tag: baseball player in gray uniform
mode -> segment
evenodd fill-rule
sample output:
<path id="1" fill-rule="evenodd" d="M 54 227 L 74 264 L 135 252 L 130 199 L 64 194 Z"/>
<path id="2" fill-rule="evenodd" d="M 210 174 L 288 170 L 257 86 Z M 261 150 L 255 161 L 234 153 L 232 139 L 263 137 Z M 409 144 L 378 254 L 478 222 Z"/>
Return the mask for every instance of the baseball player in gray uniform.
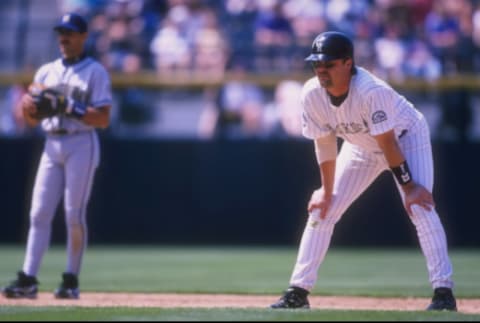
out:
<path id="1" fill-rule="evenodd" d="M 40 124 L 47 136 L 36 176 L 31 204 L 29 230 L 23 269 L 17 273 L 17 278 L 1 291 L 6 298 L 37 298 L 37 277 L 42 259 L 50 243 L 51 223 L 58 205 L 63 195 L 67 236 L 67 260 L 60 287 L 54 291 L 55 298 L 75 299 L 79 298 L 79 277 L 83 256 L 87 243 L 86 210 L 96 169 L 100 159 L 99 142 L 95 128 L 106 128 L 109 124 L 112 99 L 110 78 L 103 66 L 86 55 L 84 47 L 88 34 L 87 23 L 83 17 L 74 13 L 64 15 L 54 29 L 58 37 L 58 42 L 62 57 L 39 68 L 34 77 L 33 83 L 51 89 L 61 94 L 59 98 L 50 97 L 55 107 L 64 101 L 64 108 L 54 115 L 40 120 L 35 117 L 39 105 L 30 94 L 24 95 L 19 106 L 27 123 L 32 127 Z"/>
<path id="2" fill-rule="evenodd" d="M 391 171 L 394 177 L 406 210 L 415 227 L 422 251 L 426 259 L 430 282 L 434 290 L 432 301 L 427 310 L 456 310 L 456 302 L 453 295 L 452 266 L 448 256 L 445 232 L 435 208 L 432 195 L 433 185 L 433 163 L 429 130 L 423 115 L 408 101 L 384 82 L 361 67 L 355 66 L 353 44 L 347 36 L 339 32 L 323 32 L 313 42 L 311 55 L 306 58 L 312 65 L 316 76 L 305 83 L 301 97 L 303 109 L 303 135 L 314 141 L 316 156 L 320 171 L 322 186 L 312 194 L 308 207 L 309 215 L 300 245 L 296 263 L 287 289 L 282 296 L 271 308 L 309 308 L 308 294 L 312 290 L 317 279 L 317 273 L 328 249 L 335 225 L 347 209 L 384 170 Z M 345 140 L 337 156 L 337 136 Z"/>

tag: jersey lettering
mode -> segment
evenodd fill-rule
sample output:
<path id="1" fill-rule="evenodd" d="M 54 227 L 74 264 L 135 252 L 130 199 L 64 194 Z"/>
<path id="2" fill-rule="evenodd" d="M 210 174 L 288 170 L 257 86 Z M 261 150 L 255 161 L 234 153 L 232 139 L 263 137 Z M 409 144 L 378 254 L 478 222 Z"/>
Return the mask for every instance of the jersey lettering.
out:
<path id="1" fill-rule="evenodd" d="M 349 134 L 368 133 L 369 131 L 368 127 L 363 124 L 353 122 L 347 123 L 342 122 L 342 123 L 336 125 L 334 129 L 330 124 L 323 124 L 321 129 L 325 129 L 329 132 L 333 132 L 336 134 L 340 135 Z"/>

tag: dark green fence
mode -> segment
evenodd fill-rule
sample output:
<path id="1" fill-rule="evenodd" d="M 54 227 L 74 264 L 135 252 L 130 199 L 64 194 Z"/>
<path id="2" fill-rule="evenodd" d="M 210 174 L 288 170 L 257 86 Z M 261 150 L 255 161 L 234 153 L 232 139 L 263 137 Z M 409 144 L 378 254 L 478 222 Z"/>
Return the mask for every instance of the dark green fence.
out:
<path id="1" fill-rule="evenodd" d="M 306 205 L 313 189 L 321 184 L 311 142 L 302 140 L 287 140 L 267 141 L 245 140 L 238 141 L 142 140 L 127 141 L 102 137 L 102 162 L 97 174 L 88 214 L 91 243 L 242 244 L 298 244 L 306 216 Z M 480 145 L 437 143 L 434 147 L 437 206 L 452 246 L 480 246 L 478 206 Z M 391 176 L 385 172 L 347 212 L 336 228 L 333 244 L 355 246 L 404 246 L 417 244 L 414 228 L 404 213 Z M 1 139 L 0 147 L 2 153 L 1 182 L 2 242 L 24 242 L 28 226 L 28 211 L 33 179 L 42 144 L 41 138 L 28 139 Z M 63 242 L 65 238 L 63 216 L 60 209 L 54 222 L 53 242 Z"/>

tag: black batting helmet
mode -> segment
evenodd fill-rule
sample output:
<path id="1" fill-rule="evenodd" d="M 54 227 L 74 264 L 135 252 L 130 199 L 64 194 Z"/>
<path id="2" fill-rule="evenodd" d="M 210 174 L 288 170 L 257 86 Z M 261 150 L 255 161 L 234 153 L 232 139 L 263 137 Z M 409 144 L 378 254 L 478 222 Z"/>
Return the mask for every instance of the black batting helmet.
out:
<path id="1" fill-rule="evenodd" d="M 332 31 L 327 31 L 329 32 L 324 32 L 318 35 L 313 42 L 311 54 L 304 61 L 327 61 L 336 59 L 347 58 L 353 58 L 353 44 L 351 40 L 344 34 L 340 32 Z"/>

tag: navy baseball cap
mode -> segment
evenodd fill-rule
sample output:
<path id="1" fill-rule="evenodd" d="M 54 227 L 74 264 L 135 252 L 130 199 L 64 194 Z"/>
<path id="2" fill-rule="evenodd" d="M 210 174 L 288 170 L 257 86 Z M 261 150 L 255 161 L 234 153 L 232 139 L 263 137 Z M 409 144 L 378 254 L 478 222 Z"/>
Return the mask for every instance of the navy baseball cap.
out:
<path id="1" fill-rule="evenodd" d="M 348 58 L 353 58 L 353 43 L 344 33 L 331 31 L 329 32 L 324 32 L 317 36 L 313 42 L 311 54 L 304 61 L 328 61 L 337 59 Z"/>
<path id="2" fill-rule="evenodd" d="M 88 30 L 87 23 L 83 17 L 77 14 L 73 13 L 70 13 L 63 15 L 59 23 L 58 23 L 54 26 L 54 30 L 57 31 L 62 29 L 66 29 L 81 33 L 85 33 Z"/>

